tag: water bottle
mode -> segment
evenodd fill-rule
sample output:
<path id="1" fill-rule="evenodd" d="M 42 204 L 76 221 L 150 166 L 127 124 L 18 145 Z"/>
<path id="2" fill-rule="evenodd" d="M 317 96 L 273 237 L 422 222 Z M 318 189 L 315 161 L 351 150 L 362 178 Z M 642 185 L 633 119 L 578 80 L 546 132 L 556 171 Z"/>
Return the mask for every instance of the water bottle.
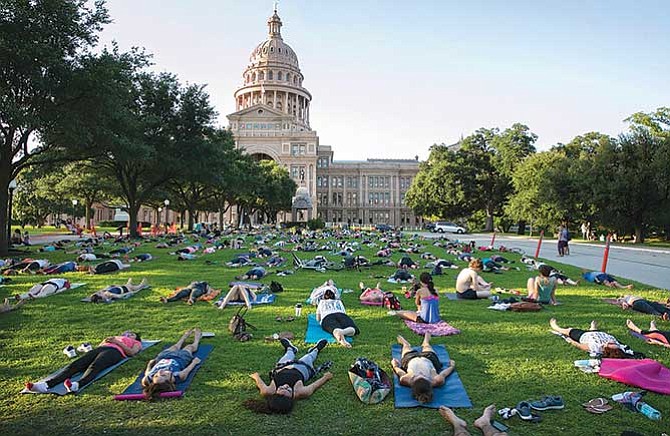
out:
<path id="1" fill-rule="evenodd" d="M 655 409 L 647 403 L 642 401 L 638 401 L 635 407 L 638 411 L 646 416 L 650 419 L 655 420 L 661 420 L 661 413 Z"/>
<path id="2" fill-rule="evenodd" d="M 601 362 L 597 359 L 587 359 L 585 360 L 578 360 L 574 361 L 574 366 L 577 367 L 592 367 L 599 366 Z"/>

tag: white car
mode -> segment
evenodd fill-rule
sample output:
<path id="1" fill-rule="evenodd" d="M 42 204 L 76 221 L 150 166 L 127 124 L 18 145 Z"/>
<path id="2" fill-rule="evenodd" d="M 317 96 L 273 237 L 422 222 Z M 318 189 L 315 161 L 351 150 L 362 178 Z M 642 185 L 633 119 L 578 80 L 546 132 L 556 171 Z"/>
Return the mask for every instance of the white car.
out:
<path id="1" fill-rule="evenodd" d="M 452 233 L 462 234 L 467 232 L 465 228 L 456 224 L 449 222 L 436 222 L 434 227 L 433 232 L 443 233 L 447 232 Z"/>

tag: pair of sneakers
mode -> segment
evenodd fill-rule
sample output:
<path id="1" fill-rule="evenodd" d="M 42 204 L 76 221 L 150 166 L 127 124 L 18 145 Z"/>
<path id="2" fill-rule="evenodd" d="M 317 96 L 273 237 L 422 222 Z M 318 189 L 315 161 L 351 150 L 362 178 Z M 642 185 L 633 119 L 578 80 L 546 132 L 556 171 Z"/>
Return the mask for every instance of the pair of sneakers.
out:
<path id="1" fill-rule="evenodd" d="M 68 345 L 63 349 L 63 353 L 70 358 L 73 358 L 77 356 L 77 351 L 83 354 L 90 352 L 93 348 L 91 344 L 86 342 L 80 345 L 75 349 L 73 345 Z"/>
<path id="2" fill-rule="evenodd" d="M 45 381 L 40 381 L 35 383 L 29 382 L 25 385 L 26 389 L 33 392 L 42 393 L 48 393 L 49 387 Z M 77 392 L 79 389 L 79 383 L 75 381 L 75 383 L 68 378 L 63 383 L 67 391 L 71 393 Z"/>
<path id="3" fill-rule="evenodd" d="M 283 338 L 278 339 L 286 351 L 290 349 L 295 353 L 299 351 L 297 347 L 293 345 L 289 339 Z M 326 339 L 322 339 L 313 346 L 309 348 L 307 352 L 310 353 L 315 350 L 321 351 L 327 346 L 328 342 Z"/>

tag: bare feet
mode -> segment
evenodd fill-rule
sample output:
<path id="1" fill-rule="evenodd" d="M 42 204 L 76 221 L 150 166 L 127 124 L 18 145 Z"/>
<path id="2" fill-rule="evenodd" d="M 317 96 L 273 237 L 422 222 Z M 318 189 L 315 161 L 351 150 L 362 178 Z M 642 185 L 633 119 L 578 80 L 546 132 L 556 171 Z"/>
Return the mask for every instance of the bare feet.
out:
<path id="1" fill-rule="evenodd" d="M 361 280 L 361 282 L 359 282 L 359 288 L 362 290 L 366 289 L 365 288 L 364 284 Z"/>
<path id="2" fill-rule="evenodd" d="M 431 334 L 430 332 L 426 332 L 424 336 L 423 343 L 422 345 L 429 345 L 431 338 Z"/>
<path id="3" fill-rule="evenodd" d="M 590 331 L 594 331 L 598 329 L 598 325 L 596 321 L 594 320 L 592 320 L 590 324 Z"/>
<path id="4" fill-rule="evenodd" d="M 657 331 L 658 329 L 656 325 L 654 320 L 651 320 L 650 323 L 650 331 Z"/>
<path id="5" fill-rule="evenodd" d="M 398 343 L 404 346 L 411 347 L 411 346 L 409 343 L 403 336 L 399 335 L 398 334 L 397 339 Z"/>
<path id="6" fill-rule="evenodd" d="M 496 408 L 494 404 L 492 404 L 487 407 L 484 410 L 481 417 L 474 421 L 473 425 L 481 430 L 486 426 L 490 426 L 492 420 L 495 415 Z"/>
<path id="7" fill-rule="evenodd" d="M 633 289 L 634 287 L 634 285 L 632 284 L 630 284 L 624 287 L 627 289 Z"/>
<path id="8" fill-rule="evenodd" d="M 161 298 L 159 299 L 161 303 L 167 303 L 167 298 L 163 297 L 159 297 Z"/>
<path id="9" fill-rule="evenodd" d="M 142 289 L 148 286 L 148 283 L 146 278 L 143 278 L 139 285 L 141 289 Z"/>
<path id="10" fill-rule="evenodd" d="M 455 431 L 459 430 L 463 430 L 467 428 L 467 423 L 453 412 L 453 410 L 445 406 L 441 406 L 438 410 L 441 416 L 450 423 L 451 423 Z"/>
<path id="11" fill-rule="evenodd" d="M 551 318 L 549 322 L 552 329 L 556 331 L 559 331 L 560 329 L 555 318 Z"/>
<path id="12" fill-rule="evenodd" d="M 351 344 L 346 340 L 346 336 L 340 331 L 336 332 L 334 330 L 333 335 L 339 344 L 346 348 L 352 348 Z"/>
<path id="13" fill-rule="evenodd" d="M 640 333 L 640 329 L 634 324 L 632 320 L 628 319 L 626 321 L 626 325 L 628 328 L 629 329 L 635 332 Z"/>

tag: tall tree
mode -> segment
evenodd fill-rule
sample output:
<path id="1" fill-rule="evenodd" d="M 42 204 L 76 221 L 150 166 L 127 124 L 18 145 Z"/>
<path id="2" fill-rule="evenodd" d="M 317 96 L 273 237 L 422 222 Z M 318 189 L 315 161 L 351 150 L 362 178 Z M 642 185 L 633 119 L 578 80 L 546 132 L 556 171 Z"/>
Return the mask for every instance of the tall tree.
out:
<path id="1" fill-rule="evenodd" d="M 56 185 L 51 187 L 63 198 L 79 200 L 84 208 L 85 226 L 87 229 L 91 229 L 91 211 L 94 203 L 103 201 L 111 197 L 113 190 L 111 187 L 114 182 L 102 172 L 98 172 L 91 161 L 80 161 L 82 162 L 71 163 L 63 167 L 58 169 L 56 176 Z"/>
<path id="2" fill-rule="evenodd" d="M 97 119 L 104 111 L 106 94 L 104 88 L 108 77 L 105 69 L 96 69 L 104 60 L 86 53 L 97 43 L 97 34 L 110 19 L 103 1 L 70 0 L 4 1 L 0 7 L 0 115 L 0 229 L 7 228 L 8 184 L 29 166 L 58 159 L 75 158 L 81 150 L 91 148 L 90 134 L 83 126 L 98 126 Z M 0 230 L 0 254 L 6 253 L 8 245 L 5 232 Z"/>

